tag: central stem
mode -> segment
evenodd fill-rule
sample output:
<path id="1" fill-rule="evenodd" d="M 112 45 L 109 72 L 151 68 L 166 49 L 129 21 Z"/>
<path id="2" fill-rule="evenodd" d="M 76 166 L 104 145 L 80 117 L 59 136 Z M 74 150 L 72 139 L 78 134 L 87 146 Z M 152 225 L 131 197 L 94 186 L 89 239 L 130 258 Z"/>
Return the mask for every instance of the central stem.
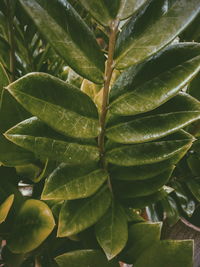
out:
<path id="1" fill-rule="evenodd" d="M 116 20 L 111 23 L 110 29 L 109 40 L 108 56 L 106 64 L 104 79 L 103 97 L 102 102 L 102 107 L 100 117 L 100 123 L 101 131 L 98 140 L 99 149 L 100 153 L 100 157 L 103 170 L 104 169 L 106 169 L 105 158 L 104 159 L 105 149 L 105 129 L 107 110 L 108 112 L 109 96 L 110 84 L 114 67 L 113 60 L 116 37 L 117 34 L 119 21 L 117 20 Z"/>

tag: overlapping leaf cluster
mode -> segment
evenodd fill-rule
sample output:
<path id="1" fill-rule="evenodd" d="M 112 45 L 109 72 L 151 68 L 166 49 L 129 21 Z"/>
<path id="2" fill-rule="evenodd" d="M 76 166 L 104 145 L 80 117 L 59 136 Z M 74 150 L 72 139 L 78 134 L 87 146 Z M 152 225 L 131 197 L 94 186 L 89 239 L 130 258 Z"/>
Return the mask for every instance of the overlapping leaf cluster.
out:
<path id="1" fill-rule="evenodd" d="M 150 266 L 192 266 L 192 241 L 160 241 L 161 223 L 146 223 L 135 211 L 167 197 L 170 189 L 166 187 L 176 166 L 191 147 L 196 138 L 185 127 L 200 119 L 200 102 L 192 96 L 182 91 L 200 71 L 200 44 L 194 42 L 171 44 L 174 39 L 193 21 L 200 11 L 200 0 L 185 1 L 153 0 L 149 1 L 123 0 L 107 1 L 103 0 L 79 1 L 102 28 L 109 34 L 110 27 L 122 27 L 117 33 L 114 55 L 110 66 L 104 52 L 100 48 L 92 31 L 67 0 L 19 0 L 20 4 L 49 44 L 65 62 L 84 79 L 80 90 L 73 85 L 46 73 L 37 72 L 31 73 L 11 83 L 2 65 L 0 70 L 1 108 L 0 116 L 6 118 L 1 127 L 0 160 L 3 165 L 15 168 L 19 175 L 26 173 L 39 191 L 34 193 L 38 199 L 20 199 L 14 217 L 12 230 L 7 240 L 7 249 L 12 253 L 22 255 L 22 262 L 30 251 L 37 259 L 37 249 L 41 244 L 41 250 L 52 249 L 52 255 L 59 266 L 119 266 L 119 261 L 130 263 L 137 267 Z M 107 78 L 105 74 L 110 67 L 118 78 L 110 83 L 109 103 L 106 108 L 106 120 L 102 128 L 99 122 L 103 112 L 101 104 Z M 7 195 L 0 209 L 3 209 L 1 222 L 5 219 L 12 204 L 14 191 L 11 195 Z M 66 239 L 64 244 L 70 247 L 63 251 L 59 250 L 62 245 L 61 237 Z M 105 147 L 101 147 L 98 138 L 103 135 Z M 49 248 L 55 238 L 56 234 L 58 238 L 54 247 Z M 49 267 L 57 264 L 50 259 Z M 2 174 L 6 171 L 7 167 L 1 167 Z M 11 221 L 4 225 L 9 228 Z M 42 168 L 41 174 L 36 170 Z"/>

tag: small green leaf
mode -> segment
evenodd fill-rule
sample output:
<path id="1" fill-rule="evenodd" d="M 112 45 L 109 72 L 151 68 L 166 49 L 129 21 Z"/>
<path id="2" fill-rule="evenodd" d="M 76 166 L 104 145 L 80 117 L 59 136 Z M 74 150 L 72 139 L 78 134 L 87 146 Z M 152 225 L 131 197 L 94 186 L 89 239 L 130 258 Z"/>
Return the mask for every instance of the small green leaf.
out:
<path id="1" fill-rule="evenodd" d="M 116 165 L 125 166 L 133 166 L 146 164 L 150 164 L 162 161 L 168 159 L 184 149 L 189 148 L 191 146 L 194 139 L 191 135 L 186 134 L 183 131 L 176 133 L 169 136 L 164 139 L 148 143 L 141 144 L 127 145 L 122 145 L 116 144 L 116 147 L 106 152 L 106 158 L 108 162 Z M 180 132 L 182 134 L 179 136 Z"/>
<path id="2" fill-rule="evenodd" d="M 124 211 L 121 206 L 117 203 L 113 202 L 111 206 L 106 213 L 98 223 L 96 224 L 95 229 L 97 240 L 104 251 L 108 259 L 109 260 L 113 258 L 118 255 L 125 246 L 128 239 L 128 230 L 125 212 Z"/>
<path id="3" fill-rule="evenodd" d="M 138 259 L 135 263 L 134 267 L 161 267 L 159 266 L 166 267 L 192 267 L 193 265 L 193 242 L 192 240 L 182 241 L 175 241 L 163 240 L 159 242 L 157 242 L 148 248 Z"/>
<path id="4" fill-rule="evenodd" d="M 145 196 L 150 195 L 156 192 L 157 191 L 164 185 L 168 182 L 175 167 L 171 167 L 158 175 L 147 180 L 139 181 L 117 181 L 113 182 L 113 184 L 116 194 L 117 194 L 122 198 L 131 198 Z"/>
<path id="5" fill-rule="evenodd" d="M 118 14 L 118 16 L 117 17 L 121 19 L 121 20 L 126 19 L 136 12 L 137 11 L 143 6 L 147 3 L 148 3 L 149 0 L 121 0 L 121 3 L 120 8 Z"/>
<path id="6" fill-rule="evenodd" d="M 134 264 L 137 259 L 142 255 L 147 248 L 152 246 L 155 242 L 160 240 L 161 231 L 162 223 L 138 223 L 131 225 L 129 229 L 129 237 L 126 249 L 122 255 L 122 261 L 126 262 L 127 263 Z"/>
<path id="7" fill-rule="evenodd" d="M 52 174 L 50 175 L 46 181 L 42 195 L 42 199 L 48 200 L 49 199 L 58 199 L 69 200 L 88 197 L 95 193 L 108 177 L 108 173 L 101 169 L 90 171 L 82 166 L 80 168 L 72 167 L 62 163 L 58 168 L 54 170 Z"/>
<path id="8" fill-rule="evenodd" d="M 41 33 L 55 50 L 66 62 L 69 66 L 82 76 L 96 83 L 103 83 L 104 61 L 104 56 L 99 47 L 92 32 L 76 11 L 72 7 L 67 1 L 51 0 L 51 3 L 47 0 L 43 1 L 39 0 L 20 0 L 20 2 L 26 11 L 33 20 Z"/>
<path id="9" fill-rule="evenodd" d="M 106 186 L 92 196 L 88 198 L 79 200 L 70 200 L 65 202 L 62 207 L 59 218 L 58 231 L 58 236 L 61 237 L 73 235 L 78 233 L 89 227 L 98 221 L 106 211 L 109 207 L 111 202 L 111 196 L 110 192 Z"/>
<path id="10" fill-rule="evenodd" d="M 200 69 L 200 55 L 190 60 L 186 61 L 181 64 L 174 67 L 166 71 L 161 73 L 152 79 L 137 87 L 137 86 L 131 91 L 125 91 L 115 100 L 111 103 L 110 108 L 110 112 L 113 114 L 125 116 L 126 115 L 132 115 L 146 112 L 154 109 L 167 101 L 178 93 L 197 73 Z"/>
<path id="11" fill-rule="evenodd" d="M 4 222 L 10 210 L 10 209 L 12 206 L 14 199 L 14 194 L 11 194 L 0 206 L 0 223 Z"/>
<path id="12" fill-rule="evenodd" d="M 28 199 L 30 200 L 25 201 L 17 215 L 10 237 L 8 241 L 8 246 L 10 250 L 14 253 L 25 253 L 30 251 L 38 247 L 48 236 L 52 231 L 55 225 L 54 219 L 51 211 L 45 203 L 41 201 L 33 199 Z"/>
<path id="13" fill-rule="evenodd" d="M 94 161 L 98 161 L 99 157 L 99 152 L 97 147 L 83 143 L 79 143 L 80 140 L 67 139 L 67 138 L 60 135 L 55 132 L 41 121 L 35 117 L 33 117 L 20 123 L 7 131 L 5 135 L 7 139 L 20 146 L 35 153 L 36 157 L 44 159 L 48 158 L 52 160 L 56 160 L 60 162 L 64 162 L 70 165 L 76 165 L 81 164 L 90 163 Z"/>
<path id="14" fill-rule="evenodd" d="M 92 267 L 119 267 L 119 263 L 116 261 L 108 261 L 103 253 L 99 250 L 76 250 L 78 251 L 74 251 L 66 253 L 56 257 L 55 259 L 59 266 L 60 267 L 64 267 L 68 266 L 73 267 L 81 267 L 79 266 L 87 267 L 85 266 Z"/>
<path id="15" fill-rule="evenodd" d="M 129 167 L 125 167 L 112 165 L 110 168 L 111 179 L 129 181 L 145 180 L 151 178 L 160 174 L 167 169 L 173 165 L 174 165 L 184 156 L 188 149 L 188 148 L 184 149 L 183 150 L 183 151 L 166 160 L 157 163 L 144 165 L 135 166 Z"/>
<path id="16" fill-rule="evenodd" d="M 168 9 L 165 0 L 162 1 L 151 1 L 148 7 L 141 10 L 139 14 L 132 18 L 129 23 L 125 26 L 120 34 L 116 45 L 115 56 L 116 68 L 122 69 L 134 64 L 138 63 L 142 61 L 146 58 L 151 56 L 160 50 L 172 41 L 175 37 L 179 35 L 181 31 L 189 25 L 192 20 L 196 17 L 200 10 L 199 0 L 191 0 L 189 6 L 187 0 L 174 1 Z"/>
<path id="17" fill-rule="evenodd" d="M 15 97 L 20 104 L 30 112 L 45 122 L 54 129 L 69 136 L 76 137 L 90 138 L 98 136 L 99 130 L 98 114 L 96 106 L 89 97 L 76 88 L 48 74 L 42 73 L 33 73 L 27 75 L 11 84 L 7 88 L 11 94 Z"/>

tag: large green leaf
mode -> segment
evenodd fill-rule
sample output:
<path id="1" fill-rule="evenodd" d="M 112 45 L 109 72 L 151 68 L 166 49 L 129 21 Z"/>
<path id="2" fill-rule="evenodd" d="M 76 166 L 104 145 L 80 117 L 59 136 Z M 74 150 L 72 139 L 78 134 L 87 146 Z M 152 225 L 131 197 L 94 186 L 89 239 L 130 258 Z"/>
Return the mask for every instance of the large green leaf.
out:
<path id="1" fill-rule="evenodd" d="M 1 120 L 0 127 L 0 162 L 5 165 L 10 166 L 14 166 L 23 164 L 34 160 L 34 155 L 30 152 L 21 148 L 14 144 L 8 141 L 2 134 L 8 129 L 17 123 L 26 118 L 27 118 L 28 114 L 7 91 L 2 89 L 9 84 L 9 79 L 4 68 L 0 62 L 0 122 Z"/>
<path id="2" fill-rule="evenodd" d="M 167 101 L 179 92 L 181 88 L 185 86 L 196 74 L 200 69 L 200 56 L 197 56 L 176 66 L 165 71 L 160 73 L 156 76 L 137 87 L 126 90 L 115 100 L 111 103 L 110 108 L 110 112 L 117 115 L 132 115 L 149 111 L 154 109 Z"/>
<path id="3" fill-rule="evenodd" d="M 121 206 L 117 203 L 113 202 L 111 206 L 106 213 L 102 218 L 96 225 L 95 228 L 97 240 L 104 251 L 108 259 L 109 260 L 113 258 L 121 252 L 121 251 L 125 246 L 128 239 L 128 230 L 125 212 L 124 211 Z"/>
<path id="4" fill-rule="evenodd" d="M 193 140 L 194 140 L 192 136 L 182 131 L 176 133 L 159 140 L 152 142 L 140 144 L 126 145 L 115 144 L 115 147 L 110 150 L 106 152 L 106 158 L 108 162 L 116 165 L 125 166 L 133 166 L 146 164 L 150 164 L 162 161 L 168 159 L 178 153 L 188 148 L 189 149 L 192 144 Z"/>
<path id="5" fill-rule="evenodd" d="M 63 205 L 59 216 L 58 233 L 57 235 L 60 237 L 69 236 L 80 232 L 97 222 L 99 220 L 109 207 L 111 202 L 111 194 L 107 187 L 104 187 L 92 196 L 88 198 L 79 200 L 72 200 L 66 201 Z"/>
<path id="6" fill-rule="evenodd" d="M 110 100 L 112 101 L 121 95 L 134 90 L 136 87 L 140 87 L 145 83 L 155 78 L 161 74 L 170 70 L 178 66 L 183 64 L 199 55 L 200 51 L 200 45 L 197 43 L 191 42 L 189 43 L 180 43 L 171 45 L 157 53 L 151 58 L 146 60 L 142 63 L 132 66 L 122 73 L 114 84 L 110 93 Z"/>
<path id="7" fill-rule="evenodd" d="M 39 30 L 44 36 L 55 50 L 67 63 L 71 67 L 79 74 L 92 81 L 98 83 L 103 83 L 104 61 L 104 57 L 98 46 L 93 34 L 85 23 L 78 14 L 67 1 L 55 0 L 48 1 L 36 0 L 20 0 L 20 2 L 29 15 L 33 20 Z"/>
<path id="8" fill-rule="evenodd" d="M 97 136 L 99 132 L 99 128 L 97 108 L 89 97 L 76 88 L 50 75 L 43 73 L 33 73 L 27 75 L 6 87 L 12 95 L 16 98 L 19 103 L 30 112 L 48 124 L 53 128 L 58 131 L 69 136 L 88 138 Z"/>
<path id="9" fill-rule="evenodd" d="M 25 253 L 30 251 L 38 247 L 48 236 L 52 231 L 55 225 L 54 219 L 50 209 L 44 202 L 38 200 L 32 199 L 28 199 L 22 206 L 20 210 L 17 215 L 10 237 L 8 241 L 8 246 L 10 250 L 14 253 Z"/>
<path id="10" fill-rule="evenodd" d="M 20 123 L 6 132 L 5 137 L 14 143 L 24 148 L 33 152 L 38 157 L 43 159 L 47 159 L 55 160 L 66 163 L 70 165 L 77 164 L 87 164 L 93 161 L 98 161 L 99 157 L 99 152 L 96 146 L 80 143 L 80 140 L 68 139 L 60 135 L 55 132 L 36 117 L 33 117 Z"/>
<path id="11" fill-rule="evenodd" d="M 129 198 L 140 197 L 150 195 L 156 192 L 157 191 L 164 185 L 168 182 L 175 167 L 171 167 L 158 175 L 147 180 L 139 181 L 117 181 L 113 182 L 113 184 L 116 194 L 123 198 Z"/>
<path id="12" fill-rule="evenodd" d="M 77 250 L 75 251 L 69 252 L 56 257 L 55 259 L 59 266 L 60 267 L 64 267 L 68 266 L 73 267 L 81 267 L 79 266 L 87 267 L 85 266 L 92 267 L 119 267 L 119 263 L 116 262 L 118 261 L 108 261 L 103 253 L 99 250 Z"/>
<path id="13" fill-rule="evenodd" d="M 42 195 L 42 199 L 58 199 L 69 200 L 88 197 L 96 192 L 103 183 L 104 183 L 108 176 L 108 173 L 102 169 L 90 170 L 83 166 L 77 167 L 72 167 L 62 163 L 58 168 L 54 170 L 52 174 L 50 175 L 46 181 Z"/>
<path id="14" fill-rule="evenodd" d="M 157 192 L 150 195 L 141 197 L 134 198 L 130 199 L 132 198 L 123 199 L 122 201 L 125 206 L 130 207 L 136 209 L 141 209 L 147 206 L 163 199 L 167 196 L 168 193 L 170 193 L 168 189 L 168 187 L 166 191 L 165 186 L 162 189 Z"/>
<path id="15" fill-rule="evenodd" d="M 161 267 L 159 266 L 166 267 L 192 267 L 193 265 L 193 242 L 192 240 L 182 241 L 174 241 L 162 240 L 164 241 L 157 242 L 153 245 L 148 248 L 138 259 L 135 263 L 134 267 Z"/>
<path id="16" fill-rule="evenodd" d="M 151 1 L 148 7 L 141 11 L 141 12 L 131 19 L 129 23 L 125 26 L 120 34 L 116 45 L 115 56 L 116 68 L 122 69 L 134 64 L 138 63 L 148 57 L 154 54 L 164 47 L 174 39 L 183 29 L 187 27 L 191 21 L 195 18 L 200 10 L 199 0 L 191 0 L 189 4 L 187 0 L 175 0 L 167 10 L 166 1 L 162 0 L 163 1 Z"/>
<path id="17" fill-rule="evenodd" d="M 145 180 L 151 178 L 160 174 L 167 169 L 173 165 L 174 165 L 184 156 L 188 149 L 188 148 L 184 149 L 183 150 L 183 151 L 166 160 L 157 163 L 144 165 L 134 166 L 128 167 L 116 166 L 114 165 L 110 166 L 110 171 L 111 179 L 114 179 L 128 181 Z"/>
<path id="18" fill-rule="evenodd" d="M 0 223 L 4 222 L 9 212 L 14 200 L 14 194 L 11 194 L 0 206 Z"/>
<path id="19" fill-rule="evenodd" d="M 122 260 L 127 263 L 134 264 L 137 259 L 139 256 L 143 254 L 146 249 L 154 244 L 155 242 L 160 240 L 161 231 L 162 223 L 138 223 L 131 225 L 129 229 L 129 237 L 126 249 L 122 255 Z"/>

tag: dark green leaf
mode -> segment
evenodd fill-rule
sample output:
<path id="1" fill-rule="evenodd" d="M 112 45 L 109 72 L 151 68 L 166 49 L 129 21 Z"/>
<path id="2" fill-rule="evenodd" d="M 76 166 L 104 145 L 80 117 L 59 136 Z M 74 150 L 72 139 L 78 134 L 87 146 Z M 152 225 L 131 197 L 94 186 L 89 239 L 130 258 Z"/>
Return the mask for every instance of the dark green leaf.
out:
<path id="1" fill-rule="evenodd" d="M 120 8 L 118 14 L 118 16 L 117 17 L 121 19 L 125 19 L 129 17 L 134 13 L 139 10 L 143 5 L 144 7 L 144 4 L 148 3 L 149 0 L 121 0 L 121 3 Z"/>
<path id="2" fill-rule="evenodd" d="M 128 241 L 127 248 L 122 255 L 122 260 L 127 263 L 133 264 L 137 260 L 139 256 L 143 254 L 146 249 L 154 244 L 155 242 L 160 240 L 161 231 L 162 223 L 136 223 L 138 224 L 133 224 L 129 229 L 129 237 Z"/>
<path id="3" fill-rule="evenodd" d="M 199 203 L 200 199 L 200 183 L 199 183 L 194 179 L 191 178 L 185 181 L 187 186 L 193 195 L 197 200 Z"/>
<path id="4" fill-rule="evenodd" d="M 46 181 L 42 195 L 42 199 L 58 199 L 69 200 L 88 197 L 96 192 L 99 188 L 105 181 L 109 175 L 105 171 L 101 169 L 97 169 L 92 171 L 83 166 L 77 167 L 71 167 L 67 165 L 62 163 L 58 168 L 54 170 L 52 174 L 50 175 Z"/>
<path id="5" fill-rule="evenodd" d="M 78 14 L 67 1 L 53 0 L 50 2 L 47 0 L 43 1 L 39 0 L 20 0 L 20 2 L 41 32 L 56 51 L 67 63 L 71 67 L 79 74 L 92 81 L 98 83 L 103 83 L 104 61 L 104 57 L 98 46 L 93 34 L 85 23 Z"/>
<path id="6" fill-rule="evenodd" d="M 138 259 L 135 264 L 134 267 L 161 267 L 159 266 L 166 267 L 192 267 L 193 265 L 193 242 L 192 240 L 182 241 L 174 241 L 162 240 L 164 241 L 157 242 L 153 245 L 148 248 Z"/>
<path id="7" fill-rule="evenodd" d="M 123 180 L 127 181 L 130 180 L 132 181 L 137 180 L 145 180 L 153 177 L 158 175 L 173 165 L 175 165 L 184 155 L 187 152 L 188 148 L 186 148 L 186 149 L 172 157 L 166 160 L 156 163 L 152 164 L 135 166 L 129 167 L 125 167 L 112 165 L 110 168 L 111 177 L 112 179 Z"/>
<path id="8" fill-rule="evenodd" d="M 85 138 L 96 137 L 99 132 L 99 128 L 97 108 L 89 97 L 76 88 L 50 75 L 43 73 L 33 73 L 27 75 L 8 86 L 9 92 L 30 112 L 48 124 L 56 130 L 64 134 L 74 137 L 81 137 Z"/>
<path id="9" fill-rule="evenodd" d="M 166 71 L 161 73 L 152 79 L 137 87 L 137 86 L 131 91 L 125 91 L 115 100 L 111 103 L 110 108 L 110 113 L 118 115 L 132 115 L 146 112 L 154 109 L 167 101 L 179 92 L 181 88 L 185 86 L 196 74 L 200 69 L 200 55 L 190 60 L 186 61 L 181 64 L 174 67 Z"/>
<path id="10" fill-rule="evenodd" d="M 158 175 L 147 180 L 139 181 L 117 181 L 113 182 L 113 184 L 116 194 L 123 198 L 131 198 L 145 196 L 150 195 L 156 192 L 157 191 L 164 185 L 168 182 L 175 167 L 171 167 Z"/>
<path id="11" fill-rule="evenodd" d="M 162 199 L 161 202 L 165 215 L 165 219 L 166 223 L 170 226 L 172 226 L 180 219 L 177 205 L 175 201 L 171 196 L 167 196 L 167 197 Z"/>
<path id="12" fill-rule="evenodd" d="M 11 235 L 8 241 L 8 246 L 10 250 L 14 253 L 25 253 L 30 251 L 38 247 L 48 236 L 52 231 L 55 225 L 54 219 L 51 211 L 45 203 L 39 200 L 29 199 L 22 206 L 20 210 L 17 215 Z"/>
<path id="13" fill-rule="evenodd" d="M 111 200 L 111 196 L 110 192 L 106 186 L 92 196 L 86 199 L 66 201 L 62 206 L 59 218 L 58 233 L 57 235 L 60 237 L 69 236 L 80 232 L 89 227 L 98 221 L 106 211 L 109 208 Z"/>
<path id="14" fill-rule="evenodd" d="M 14 194 L 10 195 L 0 206 L 0 223 L 4 222 L 9 212 L 14 200 Z"/>
<path id="15" fill-rule="evenodd" d="M 79 266 L 87 267 L 85 266 L 92 267 L 119 267 L 119 263 L 118 263 L 115 261 L 113 261 L 109 262 L 106 258 L 104 254 L 99 250 L 76 250 L 78 251 L 69 252 L 59 256 L 55 258 L 56 262 L 58 263 L 59 267 L 64 267 L 68 266 L 73 267 L 81 267 Z"/>
<path id="16" fill-rule="evenodd" d="M 122 69 L 137 63 L 154 54 L 160 50 L 173 40 L 182 30 L 188 26 L 190 22 L 194 19 L 200 10 L 199 0 L 191 0 L 189 4 L 187 0 L 175 0 L 168 10 L 165 0 L 162 1 L 151 1 L 148 7 L 143 10 L 138 14 L 130 20 L 130 21 L 124 28 L 119 36 L 118 41 L 116 47 L 115 56 L 116 68 Z"/>
<path id="17" fill-rule="evenodd" d="M 113 258 L 119 254 L 126 244 L 126 243 L 128 239 L 128 230 L 125 212 L 124 211 L 121 206 L 117 203 L 113 202 L 111 206 L 106 213 L 102 218 L 96 225 L 96 234 L 97 240 L 104 251 L 108 259 L 109 260 Z"/>
<path id="18" fill-rule="evenodd" d="M 193 79 L 189 86 L 188 91 L 188 93 L 199 100 L 200 100 L 200 94 L 199 90 L 200 84 L 200 71 L 197 76 Z"/>
<path id="19" fill-rule="evenodd" d="M 78 142 L 78 138 L 76 142 L 74 140 L 68 139 L 60 135 L 55 132 L 41 121 L 35 117 L 33 117 L 20 123 L 6 132 L 5 136 L 11 141 L 16 144 L 22 147 L 35 153 L 36 157 L 44 159 L 48 158 L 52 160 L 56 160 L 60 162 L 64 162 L 70 165 L 76 165 L 81 164 L 90 163 L 94 161 L 98 161 L 99 155 L 98 148 L 94 146 L 80 143 Z"/>
<path id="20" fill-rule="evenodd" d="M 106 153 L 106 158 L 108 162 L 114 164 L 122 166 L 133 166 L 146 164 L 150 164 L 162 161 L 168 159 L 178 153 L 182 151 L 191 146 L 194 139 L 191 135 L 186 134 L 182 131 L 171 135 L 163 139 L 156 141 L 148 143 L 141 144 L 127 145 L 122 145 L 116 144 L 116 147 L 112 149 Z"/>

